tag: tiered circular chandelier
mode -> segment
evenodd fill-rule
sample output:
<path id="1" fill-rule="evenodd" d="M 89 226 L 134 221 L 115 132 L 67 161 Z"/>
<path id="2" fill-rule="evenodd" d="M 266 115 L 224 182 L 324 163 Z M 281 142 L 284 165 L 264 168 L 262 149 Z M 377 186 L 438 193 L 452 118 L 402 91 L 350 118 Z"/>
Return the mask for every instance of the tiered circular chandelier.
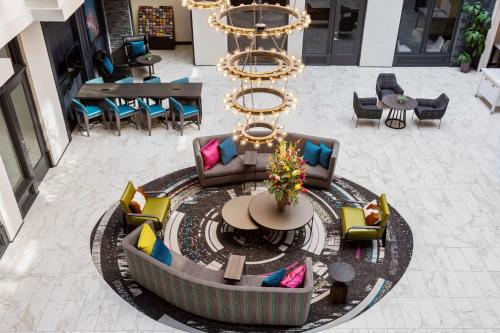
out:
<path id="1" fill-rule="evenodd" d="M 233 53 L 229 53 L 218 61 L 217 69 L 224 77 L 228 77 L 233 81 L 239 81 L 240 87 L 227 94 L 223 101 L 225 110 L 232 110 L 234 114 L 241 114 L 244 118 L 244 123 L 239 123 L 233 131 L 233 139 L 242 145 L 251 144 L 257 149 L 262 145 L 272 146 L 274 141 L 281 141 L 287 134 L 278 122 L 281 114 L 289 112 L 296 107 L 298 101 L 288 89 L 288 81 L 302 73 L 304 65 L 300 59 L 284 51 L 287 36 L 292 33 L 307 28 L 311 21 L 310 16 L 305 12 L 289 6 L 256 2 L 246 5 L 232 6 L 229 0 L 184 0 L 183 4 L 190 9 L 194 8 L 203 9 L 218 9 L 208 16 L 208 23 L 210 27 L 233 37 L 237 48 Z M 233 24 L 233 16 L 249 13 L 253 14 L 253 23 L 249 26 L 240 26 Z M 284 18 L 284 24 L 279 26 L 266 24 L 265 17 L 271 13 L 273 17 L 280 16 Z M 277 100 L 276 104 L 269 106 L 260 106 L 256 101 L 259 95 L 264 95 L 267 101 L 272 100 Z M 258 46 L 264 40 L 269 40 L 275 47 L 268 49 Z M 251 45 L 243 49 L 240 45 L 246 42 Z"/>

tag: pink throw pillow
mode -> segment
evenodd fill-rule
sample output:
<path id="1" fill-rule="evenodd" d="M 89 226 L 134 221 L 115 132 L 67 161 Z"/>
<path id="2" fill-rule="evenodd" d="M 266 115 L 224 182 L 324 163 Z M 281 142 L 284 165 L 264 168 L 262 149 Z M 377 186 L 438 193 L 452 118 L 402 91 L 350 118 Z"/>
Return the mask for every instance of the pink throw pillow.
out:
<path id="1" fill-rule="evenodd" d="M 202 156 L 204 166 L 204 170 L 206 171 L 210 169 L 218 163 L 220 159 L 220 155 L 218 147 L 219 147 L 219 140 L 217 139 L 213 139 L 206 144 L 206 145 L 201 148 L 200 152 Z"/>
<path id="2" fill-rule="evenodd" d="M 290 272 L 281 280 L 280 285 L 281 287 L 290 288 L 300 288 L 303 283 L 305 277 L 306 269 L 305 265 L 301 265 Z"/>

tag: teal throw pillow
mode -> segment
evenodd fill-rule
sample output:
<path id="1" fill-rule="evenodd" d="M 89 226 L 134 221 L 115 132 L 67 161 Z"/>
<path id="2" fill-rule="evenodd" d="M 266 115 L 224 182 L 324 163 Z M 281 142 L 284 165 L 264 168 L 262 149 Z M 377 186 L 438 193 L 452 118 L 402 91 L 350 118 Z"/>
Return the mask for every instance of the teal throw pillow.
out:
<path id="1" fill-rule="evenodd" d="M 132 49 L 132 53 L 134 56 L 138 56 L 143 55 L 146 53 L 146 49 L 145 44 L 143 41 L 139 41 L 135 42 L 130 42 L 131 47 Z"/>
<path id="2" fill-rule="evenodd" d="M 321 148 L 317 145 L 316 145 L 309 141 L 306 141 L 304 148 L 304 155 L 303 157 L 307 164 L 314 167 L 318 164 L 320 156 Z"/>
<path id="3" fill-rule="evenodd" d="M 172 260 L 172 254 L 171 252 L 166 246 L 160 238 L 156 239 L 156 240 L 151 253 L 151 256 L 169 266 L 171 266 Z"/>
<path id="4" fill-rule="evenodd" d="M 281 281 L 284 277 L 286 273 L 286 272 L 285 268 L 278 269 L 280 270 L 274 272 L 265 278 L 262 282 L 261 286 L 264 287 L 278 287 Z"/>
<path id="5" fill-rule="evenodd" d="M 219 144 L 219 149 L 221 161 L 223 165 L 227 165 L 234 157 L 238 156 L 237 153 L 235 144 L 231 137 L 226 138 L 223 142 Z"/>
<path id="6" fill-rule="evenodd" d="M 333 152 L 333 150 L 331 149 L 323 143 L 320 143 L 320 149 L 321 149 L 320 153 L 319 162 L 322 167 L 326 169 L 330 168 L 329 167 L 330 159 Z"/>
<path id="7" fill-rule="evenodd" d="M 108 73 L 110 75 L 112 75 L 114 71 L 114 67 L 110 59 L 106 55 L 103 60 L 103 64 L 105 69 Z"/>

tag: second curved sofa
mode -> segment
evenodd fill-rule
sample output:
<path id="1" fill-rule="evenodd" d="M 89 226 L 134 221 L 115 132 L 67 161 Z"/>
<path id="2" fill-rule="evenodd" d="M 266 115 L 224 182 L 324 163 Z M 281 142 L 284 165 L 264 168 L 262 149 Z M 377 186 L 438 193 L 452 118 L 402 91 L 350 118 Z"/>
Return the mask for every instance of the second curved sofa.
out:
<path id="1" fill-rule="evenodd" d="M 243 275 L 240 283 L 234 285 L 224 284 L 224 270 L 215 271 L 200 265 L 180 255 L 173 252 L 172 266 L 168 266 L 137 249 L 136 245 L 142 228 L 138 227 L 123 239 L 123 247 L 130 272 L 135 281 L 157 295 L 174 305 L 188 312 L 210 319 L 240 324 L 269 325 L 286 325 L 295 326 L 302 325 L 307 321 L 314 285 L 312 263 L 311 258 L 305 258 L 306 272 L 303 287 L 294 289 L 273 287 L 260 287 L 263 277 L 254 275 Z"/>

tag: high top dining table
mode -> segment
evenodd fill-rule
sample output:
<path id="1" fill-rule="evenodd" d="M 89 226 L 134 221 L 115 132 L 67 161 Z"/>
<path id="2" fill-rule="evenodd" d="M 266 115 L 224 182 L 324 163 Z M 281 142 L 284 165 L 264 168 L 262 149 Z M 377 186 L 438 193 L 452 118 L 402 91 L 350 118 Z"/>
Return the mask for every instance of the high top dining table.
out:
<path id="1" fill-rule="evenodd" d="M 76 97 L 80 99 L 95 100 L 102 100 L 105 98 L 114 98 L 133 99 L 138 98 L 165 99 L 171 97 L 195 101 L 200 113 L 200 123 L 202 118 L 202 102 L 201 97 L 202 87 L 203 83 L 188 83 L 184 84 L 164 83 L 153 84 L 135 83 L 125 83 L 121 84 L 113 83 L 104 83 L 102 84 L 84 84 L 80 89 Z"/>

